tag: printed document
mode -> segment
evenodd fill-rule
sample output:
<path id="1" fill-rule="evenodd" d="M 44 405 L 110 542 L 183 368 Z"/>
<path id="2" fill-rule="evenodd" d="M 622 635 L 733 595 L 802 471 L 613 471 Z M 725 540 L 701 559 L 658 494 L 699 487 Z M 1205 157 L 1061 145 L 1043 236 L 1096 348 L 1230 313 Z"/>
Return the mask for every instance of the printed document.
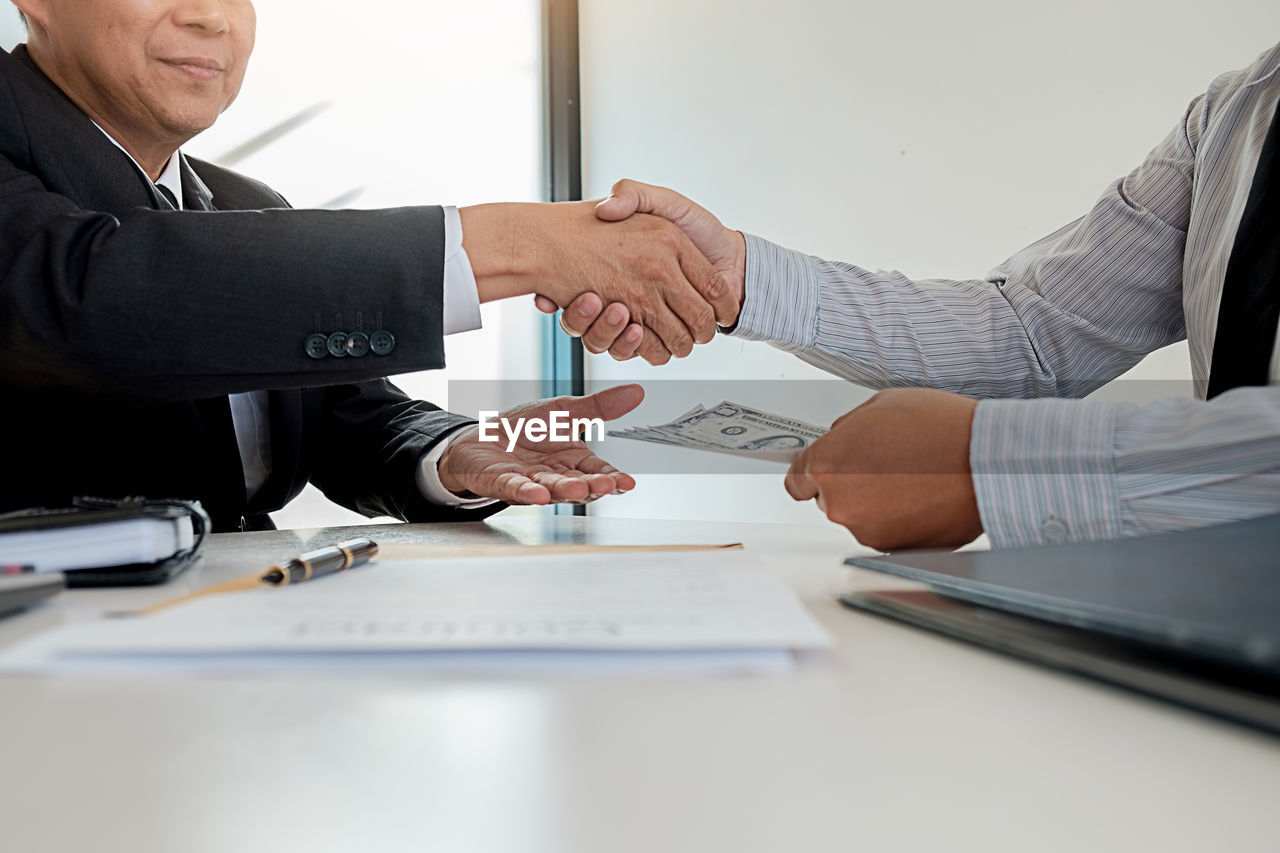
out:
<path id="1" fill-rule="evenodd" d="M 727 653 L 764 653 L 774 669 L 780 652 L 828 647 L 831 638 L 788 588 L 755 557 L 737 550 L 614 554 L 601 553 L 488 558 L 379 560 L 340 574 L 282 588 L 263 588 L 206 597 L 150 616 L 73 625 L 44 634 L 10 650 L 0 661 L 6 669 L 153 661 L 170 665 L 217 659 L 219 663 L 252 666 L 256 657 L 277 664 L 290 659 L 306 666 L 338 656 L 368 661 L 394 656 L 399 664 L 449 659 L 449 653 L 544 652 L 561 661 L 573 661 L 575 651 L 597 666 L 609 664 L 602 652 L 619 652 L 619 663 L 646 652 L 675 662 L 674 653 L 699 653 L 710 662 Z"/>

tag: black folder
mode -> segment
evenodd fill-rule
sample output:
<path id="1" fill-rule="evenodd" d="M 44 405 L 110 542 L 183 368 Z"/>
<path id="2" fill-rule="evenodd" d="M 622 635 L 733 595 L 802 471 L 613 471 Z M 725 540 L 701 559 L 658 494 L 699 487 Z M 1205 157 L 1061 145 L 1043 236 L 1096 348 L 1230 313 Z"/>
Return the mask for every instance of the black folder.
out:
<path id="1" fill-rule="evenodd" d="M 200 552 L 209 524 L 207 515 L 197 501 L 134 498 L 108 499 L 81 497 L 70 507 L 26 509 L 0 515 L 0 574 L 6 575 L 18 572 L 63 572 L 67 587 L 161 584 L 189 566 Z"/>
<path id="2" fill-rule="evenodd" d="M 919 551 L 848 559 L 847 563 L 923 582 L 933 591 L 859 592 L 842 595 L 841 602 L 1043 663 L 1097 678 L 1280 733 L 1280 515 L 1241 522 L 1120 540 L 1029 548 L 965 552 Z"/>

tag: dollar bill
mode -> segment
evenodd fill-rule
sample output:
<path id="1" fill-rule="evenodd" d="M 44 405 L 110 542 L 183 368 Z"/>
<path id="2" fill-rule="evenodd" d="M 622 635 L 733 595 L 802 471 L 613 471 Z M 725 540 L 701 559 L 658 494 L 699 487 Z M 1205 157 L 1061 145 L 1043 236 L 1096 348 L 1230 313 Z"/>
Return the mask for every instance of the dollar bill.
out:
<path id="1" fill-rule="evenodd" d="M 666 424 L 609 431 L 607 435 L 681 447 L 732 454 L 757 459 L 788 462 L 825 433 L 825 429 L 794 419 L 727 401 L 710 408 L 698 406 Z"/>

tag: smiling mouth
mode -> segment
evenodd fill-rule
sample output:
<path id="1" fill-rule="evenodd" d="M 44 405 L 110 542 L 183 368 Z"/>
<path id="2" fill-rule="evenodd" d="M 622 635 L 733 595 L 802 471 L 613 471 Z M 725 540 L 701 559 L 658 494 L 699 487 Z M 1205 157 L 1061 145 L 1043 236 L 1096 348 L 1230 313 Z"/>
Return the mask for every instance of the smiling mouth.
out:
<path id="1" fill-rule="evenodd" d="M 222 74 L 225 68 L 222 64 L 211 59 L 196 57 L 183 57 L 159 60 L 164 64 L 179 71 L 196 80 L 209 81 Z"/>

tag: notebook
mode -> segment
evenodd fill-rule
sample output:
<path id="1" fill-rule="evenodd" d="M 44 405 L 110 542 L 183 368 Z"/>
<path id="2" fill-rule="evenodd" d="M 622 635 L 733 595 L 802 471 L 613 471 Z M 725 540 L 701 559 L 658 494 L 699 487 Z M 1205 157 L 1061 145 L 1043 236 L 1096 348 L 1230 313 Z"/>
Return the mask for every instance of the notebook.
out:
<path id="1" fill-rule="evenodd" d="M 161 582 L 188 565 L 197 551 L 207 525 L 203 512 L 196 504 L 180 501 L 152 501 L 128 499 L 114 502 L 86 503 L 72 507 L 31 509 L 0 516 L 0 575 L 67 572 L 67 586 L 138 584 Z"/>
<path id="2" fill-rule="evenodd" d="M 840 596 L 843 604 L 898 619 L 1036 661 L 1080 673 L 1280 732 L 1280 515 L 1241 522 L 1121 540 L 1003 550 L 963 552 L 921 551 L 848 559 L 846 563 L 924 582 L 933 592 L 856 592 Z"/>

